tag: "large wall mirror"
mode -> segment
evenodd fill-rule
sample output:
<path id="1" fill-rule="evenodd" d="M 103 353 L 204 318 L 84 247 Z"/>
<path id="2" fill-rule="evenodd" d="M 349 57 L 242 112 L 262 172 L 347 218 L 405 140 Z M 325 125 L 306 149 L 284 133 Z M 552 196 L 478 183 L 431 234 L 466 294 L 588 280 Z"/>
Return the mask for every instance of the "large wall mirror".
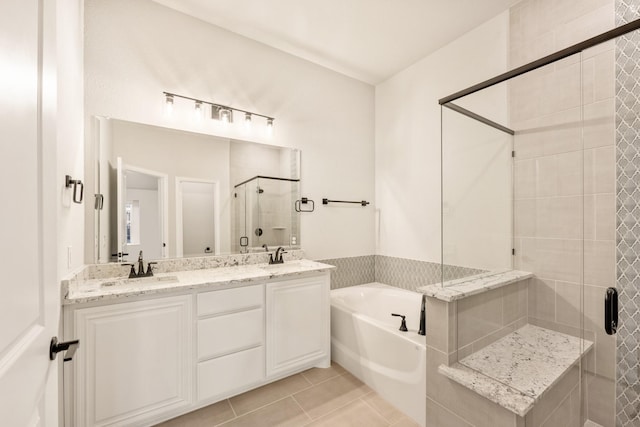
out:
<path id="1" fill-rule="evenodd" d="M 96 230 L 94 244 L 95 261 L 99 263 L 136 261 L 139 251 L 143 251 L 145 259 L 153 259 L 240 253 L 278 247 L 300 248 L 299 219 L 294 207 L 300 192 L 300 150 L 225 138 L 101 117 L 96 117 L 95 160 L 93 164 L 96 183 L 96 196 L 93 223 Z"/>

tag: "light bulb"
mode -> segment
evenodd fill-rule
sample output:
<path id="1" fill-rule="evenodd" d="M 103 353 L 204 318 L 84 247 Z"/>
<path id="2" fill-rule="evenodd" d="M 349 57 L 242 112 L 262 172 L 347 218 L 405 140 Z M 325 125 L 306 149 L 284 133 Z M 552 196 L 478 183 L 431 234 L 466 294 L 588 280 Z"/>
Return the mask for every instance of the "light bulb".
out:
<path id="1" fill-rule="evenodd" d="M 203 115 L 203 105 L 202 101 L 195 101 L 195 115 L 197 120 L 201 120 Z"/>
<path id="2" fill-rule="evenodd" d="M 170 116 L 173 110 L 174 99 L 173 95 L 169 94 L 166 94 L 165 103 L 165 113 Z"/>
<path id="3" fill-rule="evenodd" d="M 223 123 L 228 124 L 230 120 L 230 111 L 226 109 L 223 109 L 221 112 L 221 119 Z"/>
<path id="4" fill-rule="evenodd" d="M 250 130 L 252 121 L 252 118 L 251 113 L 245 113 L 245 128 L 247 131 Z"/>
<path id="5" fill-rule="evenodd" d="M 267 121 L 267 131 L 268 135 L 271 135 L 273 132 L 273 125 L 274 119 L 272 118 L 268 118 Z"/>

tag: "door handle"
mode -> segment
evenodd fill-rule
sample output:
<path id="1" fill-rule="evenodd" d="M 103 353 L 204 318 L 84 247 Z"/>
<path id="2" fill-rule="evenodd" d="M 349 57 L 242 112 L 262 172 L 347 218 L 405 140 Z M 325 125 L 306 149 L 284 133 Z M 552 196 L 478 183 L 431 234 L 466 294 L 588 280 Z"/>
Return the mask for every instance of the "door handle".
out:
<path id="1" fill-rule="evenodd" d="M 50 360 L 55 360 L 58 352 L 67 351 L 64 355 L 64 362 L 72 360 L 75 353 L 79 346 L 79 340 L 74 340 L 63 342 L 58 342 L 57 337 L 53 336 L 50 343 L 49 356 Z"/>
<path id="2" fill-rule="evenodd" d="M 618 294 L 615 288 L 610 287 L 606 290 L 605 297 L 605 310 L 604 323 L 605 330 L 608 335 L 612 335 L 617 332 L 618 324 Z"/>

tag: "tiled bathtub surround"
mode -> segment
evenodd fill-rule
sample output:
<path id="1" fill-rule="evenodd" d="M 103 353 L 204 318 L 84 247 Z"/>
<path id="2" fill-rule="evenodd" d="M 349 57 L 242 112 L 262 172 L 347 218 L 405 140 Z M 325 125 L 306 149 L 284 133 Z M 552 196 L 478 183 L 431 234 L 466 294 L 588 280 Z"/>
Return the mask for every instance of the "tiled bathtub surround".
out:
<path id="1" fill-rule="evenodd" d="M 375 282 L 375 255 L 367 255 L 369 256 L 349 257 L 332 259 L 318 260 L 320 262 L 338 267 L 331 272 L 331 289 L 335 289 Z"/>
<path id="2" fill-rule="evenodd" d="M 331 281 L 331 288 L 335 289 L 375 282 L 382 283 L 407 290 L 416 291 L 419 287 L 440 282 L 442 271 L 440 263 L 436 263 L 402 258 L 377 255 L 319 260 L 320 262 L 336 266 L 338 268 L 332 272 Z M 444 272 L 445 280 L 452 280 L 481 273 L 486 270 L 475 269 L 450 265 L 444 265 Z"/>
<path id="3" fill-rule="evenodd" d="M 375 281 L 404 289 L 415 291 L 419 287 L 440 282 L 442 273 L 441 264 L 437 263 L 401 258 L 378 255 L 375 256 Z M 484 272 L 484 270 L 463 267 L 451 265 L 444 265 L 444 281 L 452 280 L 477 274 Z"/>
<path id="4" fill-rule="evenodd" d="M 638 70 L 640 70 L 640 35 L 638 31 L 616 39 L 616 77 L 615 81 L 616 99 L 616 193 L 617 211 L 616 284 L 619 294 L 620 325 L 617 334 L 617 365 L 616 404 L 617 426 L 640 426 L 640 383 L 637 378 L 640 371 L 640 269 L 638 265 L 640 234 L 638 227 L 640 220 L 640 195 L 638 191 L 640 168 L 638 161 L 640 154 L 640 128 L 636 125 L 639 118 L 640 95 Z M 640 0 L 616 0 L 616 25 L 621 25 L 639 17 Z"/>

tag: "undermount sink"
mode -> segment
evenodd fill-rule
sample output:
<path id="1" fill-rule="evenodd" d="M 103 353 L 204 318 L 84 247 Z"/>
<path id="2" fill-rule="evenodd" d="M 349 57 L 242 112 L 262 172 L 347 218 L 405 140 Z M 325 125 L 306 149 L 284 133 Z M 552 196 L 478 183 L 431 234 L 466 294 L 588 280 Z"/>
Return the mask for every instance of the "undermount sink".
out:
<path id="1" fill-rule="evenodd" d="M 125 285 L 161 284 L 176 283 L 180 280 L 175 276 L 154 276 L 150 277 L 132 278 L 110 280 L 101 283 L 101 287 L 109 287 Z"/>

